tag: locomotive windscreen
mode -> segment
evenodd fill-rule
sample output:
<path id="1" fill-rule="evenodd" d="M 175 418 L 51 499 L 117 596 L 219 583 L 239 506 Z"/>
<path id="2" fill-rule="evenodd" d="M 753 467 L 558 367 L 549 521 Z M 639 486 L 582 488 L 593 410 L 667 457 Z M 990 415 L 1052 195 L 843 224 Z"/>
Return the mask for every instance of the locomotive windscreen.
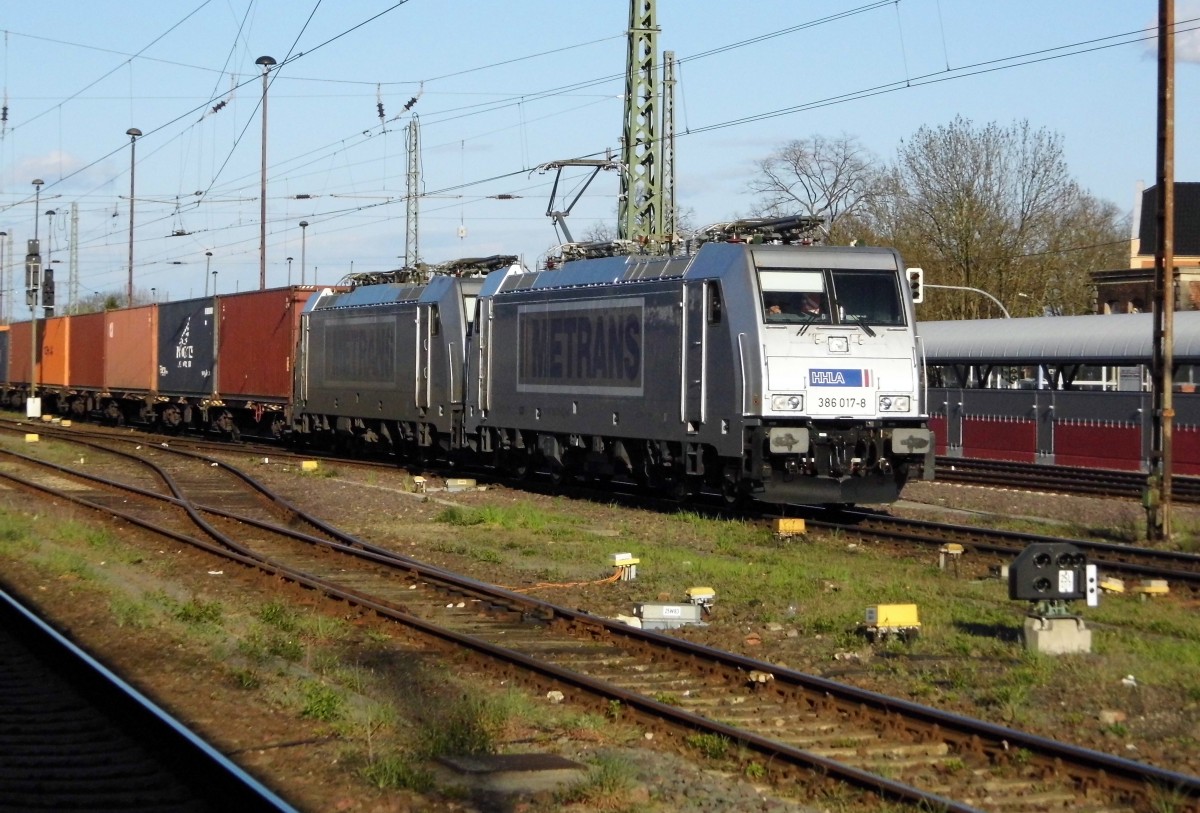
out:
<path id="1" fill-rule="evenodd" d="M 897 275 L 894 271 L 858 270 L 785 270 L 764 268 L 759 271 L 759 281 L 765 322 L 786 322 L 864 324 L 888 326 L 899 326 L 905 324 L 904 312 Z"/>

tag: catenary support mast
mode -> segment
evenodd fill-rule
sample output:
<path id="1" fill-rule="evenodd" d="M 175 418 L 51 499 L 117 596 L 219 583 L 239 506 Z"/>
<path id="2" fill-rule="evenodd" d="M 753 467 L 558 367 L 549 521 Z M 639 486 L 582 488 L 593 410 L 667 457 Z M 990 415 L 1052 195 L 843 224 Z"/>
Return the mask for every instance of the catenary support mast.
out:
<path id="1" fill-rule="evenodd" d="M 661 146 L 658 136 L 658 112 L 656 62 L 658 30 L 656 22 L 656 0 L 630 0 L 630 15 L 622 154 L 623 169 L 618 209 L 618 234 L 620 238 L 648 244 L 660 240 L 662 223 Z"/>
<path id="2" fill-rule="evenodd" d="M 1173 330 L 1175 303 L 1176 272 L 1174 259 L 1174 0 L 1159 0 L 1158 101 L 1157 131 L 1156 230 L 1154 293 L 1154 323 L 1152 369 L 1152 424 L 1149 480 L 1146 493 L 1147 539 L 1167 541 L 1171 538 L 1173 399 Z"/>

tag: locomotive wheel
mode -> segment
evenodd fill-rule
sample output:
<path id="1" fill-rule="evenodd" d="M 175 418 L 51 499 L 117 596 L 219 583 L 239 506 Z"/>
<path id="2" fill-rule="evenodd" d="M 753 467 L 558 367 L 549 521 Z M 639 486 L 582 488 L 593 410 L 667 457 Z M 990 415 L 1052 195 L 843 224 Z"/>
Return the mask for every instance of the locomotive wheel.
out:
<path id="1" fill-rule="evenodd" d="M 533 456 L 529 448 L 521 448 L 513 447 L 504 451 L 503 472 L 510 478 L 517 481 L 527 480 L 533 472 Z"/>
<path id="2" fill-rule="evenodd" d="M 737 478 L 737 473 L 736 469 L 732 467 L 728 467 L 723 474 L 720 485 L 720 491 L 722 500 L 726 506 L 733 507 L 738 505 L 743 502 L 745 495 Z"/>
<path id="3" fill-rule="evenodd" d="M 77 396 L 71 399 L 69 406 L 69 412 L 73 419 L 80 420 L 86 416 L 87 412 L 87 404 L 86 399 L 80 396 Z"/>

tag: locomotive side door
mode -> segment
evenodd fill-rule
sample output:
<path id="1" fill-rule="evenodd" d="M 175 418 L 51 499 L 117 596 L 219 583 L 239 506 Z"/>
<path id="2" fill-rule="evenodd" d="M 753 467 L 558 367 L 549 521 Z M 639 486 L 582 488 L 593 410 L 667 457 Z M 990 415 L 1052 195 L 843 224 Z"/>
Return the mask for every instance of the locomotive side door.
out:
<path id="1" fill-rule="evenodd" d="M 474 351 L 477 355 L 477 402 L 480 409 L 485 413 L 490 407 L 491 335 L 492 324 L 491 317 L 493 302 L 491 297 L 480 297 L 476 302 L 476 312 L 474 322 Z"/>
<path id="2" fill-rule="evenodd" d="M 419 409 L 428 409 L 431 401 L 431 373 L 430 366 L 434 359 L 433 344 L 439 340 L 441 329 L 439 309 L 437 303 L 418 303 L 416 311 L 416 341 L 414 342 L 416 355 L 416 365 L 414 386 L 415 398 L 415 406 Z"/>
<path id="3" fill-rule="evenodd" d="M 686 423 L 688 432 L 696 432 L 705 418 L 707 345 L 708 347 L 707 318 L 709 298 L 716 295 L 715 282 L 699 281 L 685 281 L 683 291 L 683 317 L 681 321 L 681 420 Z"/>

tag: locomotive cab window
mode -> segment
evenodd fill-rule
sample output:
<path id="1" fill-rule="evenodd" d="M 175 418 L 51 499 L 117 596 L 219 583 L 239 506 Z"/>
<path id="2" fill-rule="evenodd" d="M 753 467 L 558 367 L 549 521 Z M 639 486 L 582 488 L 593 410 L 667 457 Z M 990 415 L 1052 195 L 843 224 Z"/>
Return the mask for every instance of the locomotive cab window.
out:
<path id="1" fill-rule="evenodd" d="M 773 270 L 761 270 L 759 275 L 764 321 L 769 324 L 830 323 L 831 312 L 823 273 L 819 271 Z"/>
<path id="2" fill-rule="evenodd" d="M 834 270 L 831 274 L 834 297 L 837 307 L 838 321 L 845 324 L 864 324 L 888 326 L 901 326 L 905 324 L 904 311 L 900 295 L 898 274 L 890 271 L 846 271 Z"/>
<path id="3" fill-rule="evenodd" d="M 437 336 L 441 334 L 440 310 L 438 305 L 433 305 L 429 307 L 428 314 L 430 335 Z"/>

